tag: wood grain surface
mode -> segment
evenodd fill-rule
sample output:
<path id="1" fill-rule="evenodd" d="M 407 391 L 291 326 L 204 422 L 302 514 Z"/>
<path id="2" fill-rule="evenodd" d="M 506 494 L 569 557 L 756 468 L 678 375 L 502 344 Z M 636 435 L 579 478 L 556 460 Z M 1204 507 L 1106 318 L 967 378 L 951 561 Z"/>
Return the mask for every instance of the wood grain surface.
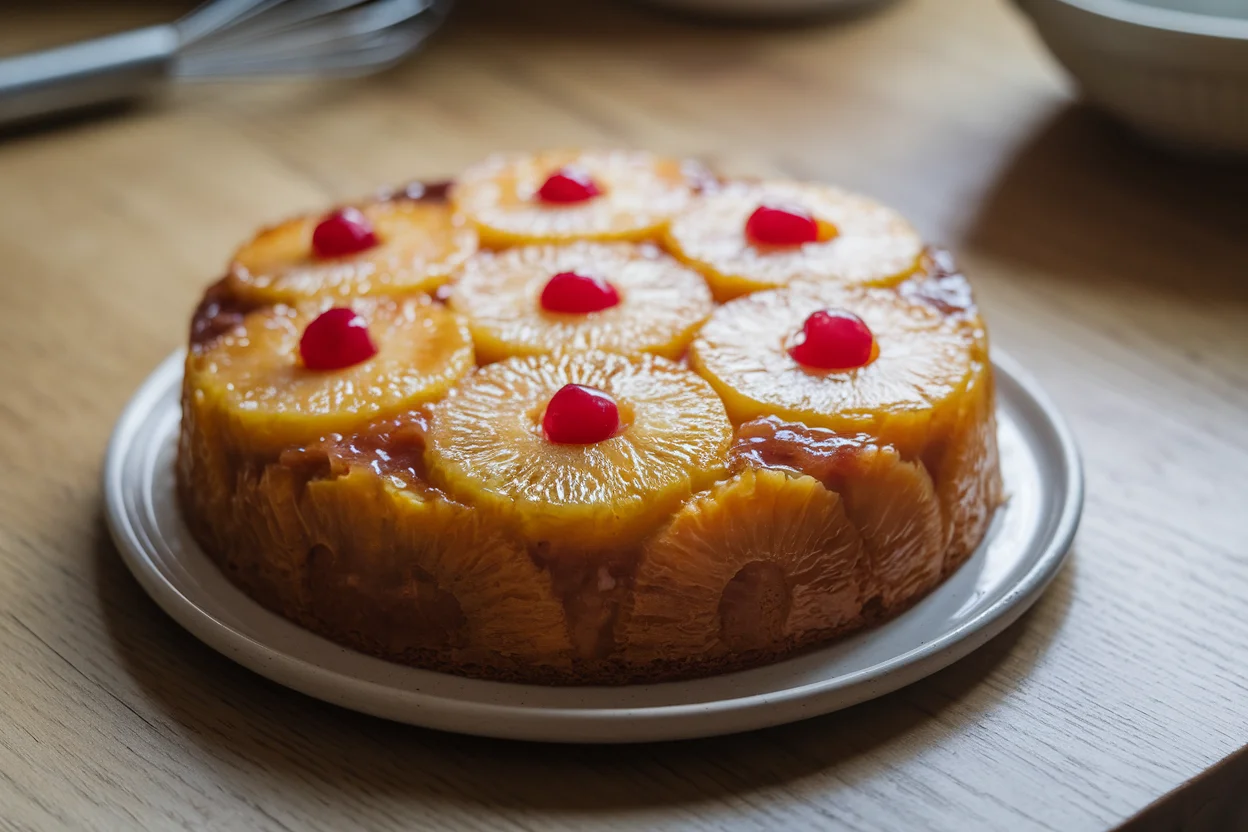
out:
<path id="1" fill-rule="evenodd" d="M 1171 158 L 1074 103 L 1072 89 L 1013 7 L 999 0 L 902 0 L 868 16 L 782 27 L 704 26 L 622 3 L 469 1 L 428 53 L 381 77 L 347 82 L 188 87 L 137 111 L 0 139 L 0 829 L 939 830 L 1107 830 L 1248 743 L 1248 173 L 1242 165 Z M 100 466 L 109 430 L 129 395 L 158 361 L 182 343 L 192 304 L 235 244 L 260 223 L 410 177 L 444 176 L 496 148 L 625 144 L 700 155 L 735 172 L 776 173 L 840 183 L 875 195 L 905 211 L 931 239 L 954 247 L 976 284 L 996 342 L 1035 371 L 1073 423 L 1087 462 L 1088 505 L 1071 564 L 1028 616 L 970 658 L 912 687 L 844 712 L 750 735 L 658 746 L 565 748 L 464 738 L 383 723 L 281 689 L 210 651 L 159 613 L 122 566 L 101 521 Z M 8 51 L 177 14 L 179 3 L 82 3 L 5 4 L 0 49 Z"/>

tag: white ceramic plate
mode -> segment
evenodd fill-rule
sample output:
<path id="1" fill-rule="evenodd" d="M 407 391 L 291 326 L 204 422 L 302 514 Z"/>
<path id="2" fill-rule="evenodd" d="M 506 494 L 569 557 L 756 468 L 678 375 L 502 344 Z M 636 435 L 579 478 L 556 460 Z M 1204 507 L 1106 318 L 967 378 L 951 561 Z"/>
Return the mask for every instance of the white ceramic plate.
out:
<path id="1" fill-rule="evenodd" d="M 122 414 L 111 440 L 104 472 L 108 522 L 121 555 L 142 586 L 171 617 L 214 649 L 274 681 L 335 704 L 398 721 L 450 731 L 506 738 L 568 742 L 639 742 L 707 736 L 755 729 L 831 712 L 895 690 L 959 660 L 1003 630 L 1039 597 L 1061 566 L 1076 529 L 1082 502 L 1082 477 L 1074 441 L 1049 402 L 1013 362 L 996 355 L 1002 465 L 1009 500 L 999 512 L 984 544 L 956 574 L 914 608 L 887 624 L 835 644 L 767 667 L 693 681 L 620 687 L 557 688 L 481 681 L 400 666 L 345 649 L 270 613 L 231 585 L 190 537 L 175 505 L 173 471 L 180 412 L 179 397 L 183 356 L 171 355 L 144 383 Z"/>

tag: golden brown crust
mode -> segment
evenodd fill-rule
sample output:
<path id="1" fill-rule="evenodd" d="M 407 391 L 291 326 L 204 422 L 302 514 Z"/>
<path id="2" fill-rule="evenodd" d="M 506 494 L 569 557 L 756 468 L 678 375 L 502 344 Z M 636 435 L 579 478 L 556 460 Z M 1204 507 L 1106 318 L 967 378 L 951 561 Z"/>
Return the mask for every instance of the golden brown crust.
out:
<path id="1" fill-rule="evenodd" d="M 840 538 L 862 548 L 862 577 L 845 603 L 816 609 L 798 629 L 779 629 L 767 645 L 736 642 L 715 631 L 691 640 L 669 639 L 669 656 L 656 646 L 655 631 L 639 636 L 636 617 L 639 580 L 653 586 L 653 572 L 639 571 L 651 548 L 687 554 L 657 540 L 643 548 L 568 550 L 540 541 L 491 534 L 489 547 L 464 538 L 482 532 L 470 509 L 452 501 L 423 481 L 416 461 L 424 441 L 422 419 L 406 421 L 384 420 L 366 431 L 282 454 L 277 460 L 235 458 L 223 474 L 201 465 L 180 473 L 182 504 L 195 536 L 233 582 L 266 607 L 345 646 L 400 663 L 480 678 L 546 684 L 622 684 L 703 676 L 770 663 L 890 619 L 923 598 L 972 551 L 996 502 L 983 502 L 953 525 L 962 546 L 944 546 L 938 503 L 925 470 L 862 437 L 838 437 L 826 431 L 777 422 L 742 426 L 729 460 L 736 477 L 755 471 L 796 484 L 815 481 L 831 502 L 815 504 L 815 521 L 830 529 L 849 521 Z M 505 599 L 523 599 L 511 610 L 489 599 L 488 581 L 477 589 L 456 581 L 456 554 L 496 552 L 489 574 L 501 577 Z M 683 511 L 713 509 L 758 524 L 730 488 L 731 480 L 691 501 Z M 707 600 L 722 616 L 728 586 L 743 567 L 771 557 L 763 550 L 735 554 Z M 442 546 L 434 562 L 427 551 L 443 538 L 412 517 L 413 505 L 459 529 L 456 546 Z M 874 488 L 908 496 L 883 510 L 905 512 L 908 524 L 873 516 L 863 493 Z M 775 517 L 779 534 L 813 512 L 787 497 L 792 512 L 773 515 L 758 501 L 759 517 Z M 832 568 L 832 551 L 847 551 L 841 542 L 804 569 Z M 472 615 L 495 624 L 493 637 L 472 626 Z M 834 450 L 812 454 L 810 436 Z M 680 600 L 668 599 L 668 619 L 681 612 Z M 186 450 L 182 459 L 208 460 L 201 452 Z M 651 622 L 662 608 L 647 601 Z M 894 527 L 901 530 L 897 539 L 880 537 Z M 712 627 L 726 627 L 711 609 Z"/>
<path id="2" fill-rule="evenodd" d="M 772 663 L 888 620 L 915 604 L 966 560 L 983 538 L 1001 497 L 992 379 L 986 336 L 968 285 L 946 252 L 926 250 L 914 275 L 887 291 L 909 303 L 927 305 L 966 335 L 973 366 L 952 407 L 943 408 L 916 441 L 890 446 L 871 436 L 844 434 L 769 417 L 736 426 L 731 449 L 716 458 L 708 488 L 656 513 L 642 537 L 599 534 L 563 538 L 537 532 L 485 501 L 439 490 L 427 439 L 433 405 L 309 441 L 241 442 L 217 428 L 198 362 L 184 384 L 177 476 L 179 499 L 191 532 L 234 584 L 269 609 L 340 644 L 402 664 L 478 678 L 555 685 L 640 683 L 704 676 Z M 192 362 L 204 355 L 264 305 L 223 281 L 209 288 L 191 323 Z M 444 199 L 445 186 L 422 190 L 425 199 Z M 409 185 L 396 198 L 411 200 L 418 195 Z"/>
<path id="3" fill-rule="evenodd" d="M 486 649 L 463 635 L 464 611 L 425 573 L 391 584 L 381 579 L 401 558 L 369 569 L 364 587 L 349 578 L 362 574 L 360 557 L 352 557 L 357 569 L 326 570 L 317 559 L 331 556 L 310 541 L 323 531 L 306 501 L 299 498 L 291 473 L 270 465 L 239 493 L 253 495 L 268 490 L 267 507 L 251 516 L 261 518 L 235 546 L 220 546 L 220 538 L 205 538 L 203 526 L 194 527 L 195 534 L 230 580 L 262 605 L 312 631 L 352 649 L 409 666 L 489 680 L 550 685 L 616 685 L 688 679 L 750 668 L 781 660 L 894 618 L 924 597 L 930 586 L 887 604 L 879 602 L 860 607 L 852 617 L 827 626 L 786 633 L 769 645 L 717 650 L 694 655 L 662 657 L 649 650 L 619 650 L 605 656 L 586 656 L 574 649 L 566 636 L 565 621 L 548 621 L 530 631 L 551 636 L 541 654 Z M 555 593 L 542 594 L 538 605 L 551 612 Z M 285 522 L 310 525 L 280 530 Z M 517 567 L 529 561 L 516 559 Z"/>

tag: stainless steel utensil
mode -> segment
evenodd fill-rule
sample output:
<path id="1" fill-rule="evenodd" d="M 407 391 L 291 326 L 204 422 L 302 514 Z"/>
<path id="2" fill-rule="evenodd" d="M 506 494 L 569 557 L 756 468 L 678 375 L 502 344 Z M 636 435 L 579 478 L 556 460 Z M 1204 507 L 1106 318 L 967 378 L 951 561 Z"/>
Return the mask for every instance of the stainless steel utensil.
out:
<path id="1" fill-rule="evenodd" d="M 175 23 L 154 26 L 46 50 L 0 59 L 0 126 L 37 119 L 63 111 L 144 97 L 172 80 L 285 75 L 356 75 L 379 71 L 419 48 L 442 23 L 454 0 L 211 0 Z"/>

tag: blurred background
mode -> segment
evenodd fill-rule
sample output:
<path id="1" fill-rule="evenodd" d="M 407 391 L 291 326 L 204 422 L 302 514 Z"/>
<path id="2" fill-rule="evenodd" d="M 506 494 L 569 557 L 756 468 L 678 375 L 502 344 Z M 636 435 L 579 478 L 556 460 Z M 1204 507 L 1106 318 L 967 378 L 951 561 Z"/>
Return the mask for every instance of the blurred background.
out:
<path id="1" fill-rule="evenodd" d="M 122 234 L 127 211 L 149 223 L 146 243 L 187 269 L 169 309 L 181 309 L 256 224 L 411 178 L 441 178 L 493 151 L 567 145 L 630 145 L 701 157 L 729 172 L 824 180 L 861 190 L 901 209 L 929 238 L 958 249 L 977 275 L 988 306 L 1022 308 L 1028 268 L 1085 287 L 1121 280 L 1176 292 L 1175 275 L 1199 272 L 1202 293 L 1236 285 L 1248 214 L 1242 208 L 1248 176 L 1232 150 L 1239 126 L 1228 120 L 1222 147 L 1175 150 L 1176 136 L 1144 137 L 1080 100 L 1080 87 L 1046 48 L 1021 7 L 1005 0 L 900 0 L 882 3 L 830 3 L 832 14 L 768 14 L 789 4 L 735 0 L 676 0 L 672 5 L 745 7 L 759 13 L 743 18 L 666 10 L 662 2 L 461 0 L 425 46 L 393 68 L 366 77 L 173 84 L 129 109 L 53 125 L 12 129 L 2 144 L 9 193 L 73 183 L 97 182 L 119 205 L 100 221 Z M 21 0 L 6 7 L 0 55 L 175 20 L 195 6 L 178 0 Z M 1081 17 L 1067 27 L 1163 92 L 1167 81 L 1145 71 L 1117 29 L 1102 43 L 1098 28 Z M 1115 306 L 1148 303 L 1146 292 L 1114 293 L 1101 300 Z M 152 255 L 136 246 L 115 253 L 140 268 Z M 1191 53 L 1190 44 L 1160 43 L 1166 62 Z M 994 256 L 1008 258 L 1014 279 L 995 281 Z M 1022 0 L 1040 18 L 1063 0 Z M 1094 299 L 1069 313 L 1097 321 Z M 1238 21 L 1227 19 L 1230 35 L 1213 41 L 1238 44 Z M 1229 108 L 1237 102 L 1230 82 L 1222 84 Z M 1047 338 L 1046 357 L 1063 346 Z M 1169 238 L 1174 245 L 1139 245 Z"/>

